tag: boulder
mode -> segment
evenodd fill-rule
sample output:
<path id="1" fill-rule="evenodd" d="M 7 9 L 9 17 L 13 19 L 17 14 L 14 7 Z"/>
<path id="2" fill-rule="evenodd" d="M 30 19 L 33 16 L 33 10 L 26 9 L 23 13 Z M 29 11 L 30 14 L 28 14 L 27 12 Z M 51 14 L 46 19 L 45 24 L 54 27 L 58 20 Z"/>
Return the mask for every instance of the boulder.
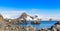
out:
<path id="1" fill-rule="evenodd" d="M 38 21 L 32 21 L 31 24 L 40 24 L 40 22 Z"/>

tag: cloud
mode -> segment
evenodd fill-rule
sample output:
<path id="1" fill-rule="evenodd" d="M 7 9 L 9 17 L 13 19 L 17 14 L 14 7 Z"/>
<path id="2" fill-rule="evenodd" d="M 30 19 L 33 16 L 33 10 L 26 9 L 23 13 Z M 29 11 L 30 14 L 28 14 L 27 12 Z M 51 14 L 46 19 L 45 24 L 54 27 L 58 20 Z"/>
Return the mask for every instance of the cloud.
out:
<path id="1" fill-rule="evenodd" d="M 2 14 L 4 18 L 13 18 L 11 19 L 18 18 L 21 14 L 22 12 L 26 12 L 27 14 L 32 16 L 37 15 L 38 15 L 39 18 L 46 19 L 52 18 L 55 19 L 60 19 L 60 14 L 52 14 L 48 15 L 50 14 L 45 14 L 41 13 L 41 9 L 39 12 L 39 9 L 32 9 L 24 10 L 20 10 L 8 9 L 0 9 L 0 13 Z"/>
<path id="2" fill-rule="evenodd" d="M 4 18 L 9 18 L 13 19 L 19 17 L 20 16 L 22 12 L 26 12 L 24 11 L 2 11 L 1 14 L 2 14 Z"/>

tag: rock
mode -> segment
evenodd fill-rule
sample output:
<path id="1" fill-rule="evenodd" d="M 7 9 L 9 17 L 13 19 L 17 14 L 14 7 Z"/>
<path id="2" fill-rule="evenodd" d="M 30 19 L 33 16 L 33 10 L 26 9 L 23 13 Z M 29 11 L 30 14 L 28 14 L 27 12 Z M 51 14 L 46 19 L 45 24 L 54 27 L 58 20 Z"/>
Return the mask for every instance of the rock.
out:
<path id="1" fill-rule="evenodd" d="M 41 31 L 47 31 L 47 29 L 46 28 L 42 28 Z"/>
<path id="2" fill-rule="evenodd" d="M 16 19 L 19 21 L 19 23 L 23 22 L 21 23 L 28 21 L 26 19 L 28 15 L 24 12 L 25 13 L 22 13 L 20 17 Z"/>
<path id="3" fill-rule="evenodd" d="M 4 19 L 2 15 L 0 13 L 0 21 L 3 21 Z"/>
<path id="4" fill-rule="evenodd" d="M 40 24 L 40 22 L 38 21 L 32 21 L 31 24 Z"/>
<path id="5" fill-rule="evenodd" d="M 30 22 L 33 18 L 34 17 L 27 15 L 24 11 L 24 14 L 23 12 L 19 18 L 17 18 L 18 23 L 28 23 L 29 20 Z"/>
<path id="6" fill-rule="evenodd" d="M 27 20 L 24 18 L 27 18 L 28 15 L 24 12 L 25 13 L 22 13 L 20 17 L 16 19 L 21 20 L 25 20 L 23 21 Z"/>
<path id="7" fill-rule="evenodd" d="M 50 18 L 49 21 L 52 21 L 52 18 Z"/>

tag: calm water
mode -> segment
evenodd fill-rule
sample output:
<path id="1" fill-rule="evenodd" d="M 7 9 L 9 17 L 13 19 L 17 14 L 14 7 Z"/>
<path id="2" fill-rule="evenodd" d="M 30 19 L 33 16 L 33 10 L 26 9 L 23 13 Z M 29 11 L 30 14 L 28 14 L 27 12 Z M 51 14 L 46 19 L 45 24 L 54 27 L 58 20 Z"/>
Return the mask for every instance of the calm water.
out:
<path id="1" fill-rule="evenodd" d="M 51 26 L 52 26 L 56 23 L 58 22 L 56 21 L 40 21 L 40 24 L 31 24 L 31 22 L 28 22 L 28 24 L 24 23 L 25 24 L 19 24 L 19 26 L 33 26 L 35 28 L 39 28 L 37 29 L 42 28 L 51 28 Z"/>

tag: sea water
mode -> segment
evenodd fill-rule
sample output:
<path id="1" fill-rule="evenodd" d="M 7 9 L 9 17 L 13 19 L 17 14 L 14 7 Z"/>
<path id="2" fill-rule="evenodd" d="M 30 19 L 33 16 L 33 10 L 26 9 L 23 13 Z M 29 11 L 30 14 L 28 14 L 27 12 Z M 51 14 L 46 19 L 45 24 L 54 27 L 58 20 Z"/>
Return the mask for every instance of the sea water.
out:
<path id="1" fill-rule="evenodd" d="M 31 21 L 29 21 L 29 23 L 28 21 L 26 25 L 26 23 L 20 24 L 18 25 L 21 26 L 33 26 L 35 28 L 39 28 L 37 29 L 44 28 L 50 28 L 56 23 L 58 22 L 56 21 L 40 21 L 40 24 L 31 24 Z"/>

